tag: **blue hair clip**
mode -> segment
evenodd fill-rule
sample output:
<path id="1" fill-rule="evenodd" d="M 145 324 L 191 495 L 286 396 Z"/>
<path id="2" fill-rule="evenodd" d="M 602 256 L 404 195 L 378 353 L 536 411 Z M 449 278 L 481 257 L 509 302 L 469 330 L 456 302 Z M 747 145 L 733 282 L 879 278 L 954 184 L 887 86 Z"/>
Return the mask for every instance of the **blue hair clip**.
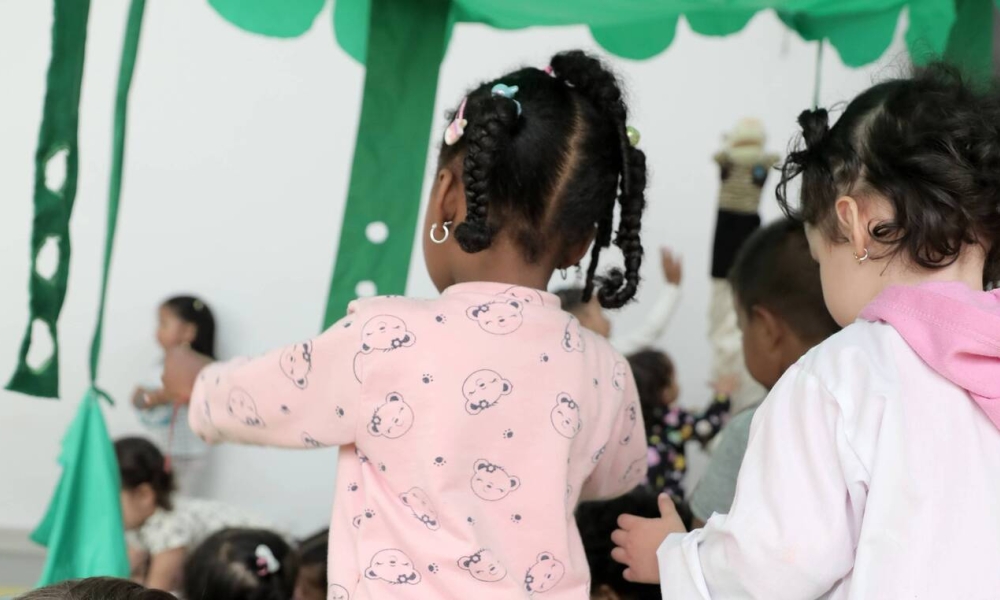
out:
<path id="1" fill-rule="evenodd" d="M 511 100 L 516 104 L 518 116 L 520 117 L 522 113 L 522 108 L 520 102 L 513 98 L 519 90 L 519 86 L 508 86 L 498 82 L 491 90 L 491 94 L 494 96 L 501 96 Z"/>

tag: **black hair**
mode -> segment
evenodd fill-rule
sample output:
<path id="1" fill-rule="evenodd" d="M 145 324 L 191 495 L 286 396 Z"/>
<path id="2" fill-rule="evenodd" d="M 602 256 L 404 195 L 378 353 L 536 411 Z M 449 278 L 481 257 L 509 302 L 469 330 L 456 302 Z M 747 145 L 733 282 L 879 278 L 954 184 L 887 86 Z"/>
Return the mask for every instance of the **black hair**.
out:
<path id="1" fill-rule="evenodd" d="M 827 110 L 804 111 L 799 117 L 805 147 L 791 153 L 783 166 L 777 197 L 785 214 L 821 228 L 825 236 L 834 241 L 845 241 L 838 227 L 834 207 L 838 197 L 848 194 L 863 198 L 870 193 L 887 198 L 894 210 L 894 217 L 869 226 L 873 240 L 891 246 L 890 255 L 905 251 L 913 262 L 927 270 L 952 265 L 965 244 L 981 244 L 987 252 L 984 282 L 1000 278 L 1000 178 L 1000 94 L 996 85 L 976 85 L 954 67 L 939 63 L 917 69 L 911 77 L 887 81 L 874 86 L 854 99 L 831 129 Z M 792 209 L 787 194 L 787 183 L 802 174 L 801 207 Z"/>
<path id="2" fill-rule="evenodd" d="M 615 545 L 611 540 L 611 535 L 617 528 L 617 519 L 622 514 L 630 514 L 646 518 L 655 518 L 660 517 L 656 495 L 645 488 L 637 488 L 628 494 L 614 500 L 598 502 L 588 502 L 580 504 L 576 511 L 576 522 L 580 532 L 591 575 L 593 591 L 605 584 L 620 595 L 631 600 L 657 600 L 661 598 L 659 586 L 638 584 L 626 581 L 623 576 L 624 567 L 612 560 L 610 554 Z"/>
<path id="3" fill-rule="evenodd" d="M 115 441 L 115 449 L 123 489 L 132 490 L 144 484 L 149 484 L 154 492 L 157 505 L 166 510 L 172 510 L 171 495 L 174 490 L 173 474 L 166 469 L 164 456 L 154 444 L 145 438 L 137 437 L 126 437 Z"/>
<path id="4" fill-rule="evenodd" d="M 664 416 L 667 410 L 663 403 L 663 392 L 672 385 L 676 375 L 673 362 L 665 352 L 647 349 L 635 353 L 627 357 L 631 369 L 635 380 L 644 419 L 645 432 L 652 432 L 656 426 L 662 426 Z"/>
<path id="5" fill-rule="evenodd" d="M 840 330 L 825 304 L 818 265 L 811 256 L 805 232 L 801 223 L 788 219 L 780 219 L 758 230 L 746 240 L 737 255 L 728 277 L 736 301 L 748 316 L 752 316 L 754 307 L 763 307 L 784 321 L 804 343 L 818 343 Z"/>
<path id="6" fill-rule="evenodd" d="M 300 578 L 308 575 L 308 583 L 325 594 L 328 588 L 327 577 L 329 529 L 325 529 L 302 541 L 299 547 L 300 563 Z"/>
<path id="7" fill-rule="evenodd" d="M 196 333 L 195 338 L 190 345 L 193 350 L 211 358 L 215 359 L 215 338 L 216 328 L 214 316 L 208 305 L 198 298 L 191 296 L 175 296 L 163 302 L 162 306 L 172 311 L 179 319 L 196 327 Z"/>
<path id="8" fill-rule="evenodd" d="M 561 288 L 553 293 L 561 300 L 561 307 L 565 312 L 576 313 L 587 304 L 583 299 L 583 289 L 577 287 Z"/>
<path id="9" fill-rule="evenodd" d="M 137 583 L 127 580 L 108 577 L 95 577 L 91 578 L 67 581 L 35 590 L 16 597 L 15 600 L 176 600 L 173 595 L 164 591 L 147 589 Z"/>
<path id="10" fill-rule="evenodd" d="M 297 553 L 283 538 L 274 532 L 258 529 L 225 529 L 214 534 L 207 539 L 189 556 L 184 569 L 184 597 L 188 600 L 287 600 L 293 595 L 299 562 Z M 280 565 L 277 569 L 264 572 L 260 564 L 257 550 L 261 546 L 265 547 Z"/>
<path id="11" fill-rule="evenodd" d="M 529 263 L 536 263 L 553 246 L 560 248 L 554 259 L 566 262 L 568 249 L 595 237 L 582 298 L 588 302 L 593 292 L 601 250 L 611 245 L 616 198 L 620 209 L 620 220 L 614 241 L 624 254 L 624 269 L 612 269 L 599 280 L 598 298 L 603 308 L 620 308 L 634 297 L 640 280 L 639 273 L 643 252 L 640 240 L 641 218 L 645 205 L 646 161 L 644 153 L 630 144 L 627 129 L 627 111 L 618 79 L 601 61 L 578 50 L 560 53 L 551 58 L 551 73 L 535 68 L 524 68 L 481 85 L 466 96 L 464 135 L 453 145 L 442 145 L 439 162 L 443 166 L 464 155 L 462 175 L 467 203 L 467 217 L 454 231 L 462 250 L 473 254 L 489 247 L 499 232 L 506 231 Z M 495 83 L 519 88 L 513 99 L 491 93 Z"/>

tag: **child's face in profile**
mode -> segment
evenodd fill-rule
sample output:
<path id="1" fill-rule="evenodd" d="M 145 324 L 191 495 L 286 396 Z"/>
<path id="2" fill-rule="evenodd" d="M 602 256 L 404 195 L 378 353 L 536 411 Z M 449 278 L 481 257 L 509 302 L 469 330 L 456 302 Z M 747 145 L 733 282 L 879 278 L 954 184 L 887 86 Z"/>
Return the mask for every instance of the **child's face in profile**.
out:
<path id="1" fill-rule="evenodd" d="M 164 351 L 180 346 L 186 343 L 190 343 L 194 340 L 198 330 L 194 324 L 183 321 L 173 310 L 165 306 L 161 306 L 158 313 L 159 317 L 158 321 L 157 340 L 159 344 Z"/>
<path id="2" fill-rule="evenodd" d="M 673 374 L 671 378 L 671 384 L 663 390 L 663 402 L 664 406 L 669 407 L 676 403 L 679 397 L 679 386 L 675 374 Z"/>
<path id="3" fill-rule="evenodd" d="M 149 484 L 144 484 L 134 489 L 121 489 L 120 496 L 124 528 L 128 530 L 138 530 L 156 510 L 155 493 Z"/>
<path id="4" fill-rule="evenodd" d="M 763 318 L 750 315 L 745 311 L 741 303 L 736 301 L 737 322 L 742 334 L 743 355 L 746 367 L 752 377 L 765 388 L 769 390 L 775 385 L 782 375 L 784 370 L 781 363 L 781 347 L 770 342 L 771 337 L 768 333 L 766 324 Z"/>
<path id="5" fill-rule="evenodd" d="M 304 565 L 299 570 L 297 577 L 293 596 L 291 600 L 326 600 L 327 594 L 322 585 L 326 565 Z"/>

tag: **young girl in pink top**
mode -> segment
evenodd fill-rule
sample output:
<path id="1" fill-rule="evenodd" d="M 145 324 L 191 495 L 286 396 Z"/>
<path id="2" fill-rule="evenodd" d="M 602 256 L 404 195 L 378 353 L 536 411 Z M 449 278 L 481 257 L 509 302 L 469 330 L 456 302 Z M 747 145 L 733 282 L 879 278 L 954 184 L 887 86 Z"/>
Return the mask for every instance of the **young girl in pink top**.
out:
<path id="1" fill-rule="evenodd" d="M 584 294 L 596 294 L 603 307 L 620 308 L 637 290 L 642 252 L 639 236 L 646 175 L 644 154 L 631 143 L 621 91 L 615 77 L 597 60 L 577 51 L 553 56 L 550 69 L 524 68 L 477 87 L 462 101 L 447 132 L 426 215 L 424 254 L 431 278 L 443 295 L 438 299 L 379 298 L 354 302 L 347 317 L 313 340 L 289 346 L 259 358 L 205 366 L 206 360 L 182 349 L 168 357 L 163 380 L 179 396 L 191 396 L 191 426 L 208 439 L 300 448 L 340 445 L 337 492 L 331 523 L 329 597 L 337 600 L 465 598 L 508 600 L 544 593 L 549 599 L 586 600 L 589 581 L 587 563 L 572 513 L 578 500 L 620 496 L 644 480 L 647 454 L 637 393 L 626 361 L 601 338 L 585 330 L 544 289 L 554 270 L 575 266 L 593 245 Z M 614 240 L 625 256 L 624 270 L 612 270 L 595 285 L 599 254 L 611 241 L 616 200 L 622 215 Z"/>
<path id="2" fill-rule="evenodd" d="M 986 599 L 1000 595 L 1000 291 L 983 289 L 1000 278 L 1000 94 L 968 83 L 948 67 L 933 66 L 911 77 L 878 84 L 855 99 L 831 129 L 824 109 L 802 113 L 805 147 L 788 158 L 779 197 L 783 209 L 804 221 L 812 255 L 819 263 L 826 306 L 844 329 L 808 353 L 787 371 L 755 414 L 730 514 L 713 516 L 703 529 L 684 534 L 668 501 L 663 502 L 663 519 L 620 518 L 614 557 L 629 565 L 626 578 L 661 582 L 664 598 L 869 599 L 927 598 Z M 789 209 L 784 183 L 802 175 L 801 209 Z"/>

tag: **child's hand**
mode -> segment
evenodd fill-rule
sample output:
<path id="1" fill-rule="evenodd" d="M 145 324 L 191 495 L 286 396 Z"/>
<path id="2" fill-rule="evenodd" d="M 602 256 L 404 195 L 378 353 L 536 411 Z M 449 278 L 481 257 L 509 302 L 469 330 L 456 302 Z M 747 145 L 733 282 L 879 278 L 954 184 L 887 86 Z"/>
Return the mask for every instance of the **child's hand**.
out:
<path id="1" fill-rule="evenodd" d="M 660 580 L 656 551 L 669 534 L 687 532 L 670 497 L 663 493 L 658 498 L 661 517 L 656 519 L 648 519 L 626 514 L 619 517 L 618 522 L 619 529 L 612 534 L 612 540 L 617 546 L 611 553 L 612 558 L 627 567 L 623 575 L 626 580 L 640 583 L 657 584 Z"/>
<path id="2" fill-rule="evenodd" d="M 682 277 L 682 264 L 680 258 L 674 254 L 670 248 L 662 247 L 661 252 L 662 265 L 664 276 L 667 282 L 674 285 L 680 285 Z"/>
<path id="3" fill-rule="evenodd" d="M 166 353 L 162 378 L 164 386 L 163 393 L 178 402 L 184 404 L 188 403 L 197 377 L 202 370 L 213 361 L 210 358 L 196 352 L 187 346 L 180 346 L 171 349 Z"/>

